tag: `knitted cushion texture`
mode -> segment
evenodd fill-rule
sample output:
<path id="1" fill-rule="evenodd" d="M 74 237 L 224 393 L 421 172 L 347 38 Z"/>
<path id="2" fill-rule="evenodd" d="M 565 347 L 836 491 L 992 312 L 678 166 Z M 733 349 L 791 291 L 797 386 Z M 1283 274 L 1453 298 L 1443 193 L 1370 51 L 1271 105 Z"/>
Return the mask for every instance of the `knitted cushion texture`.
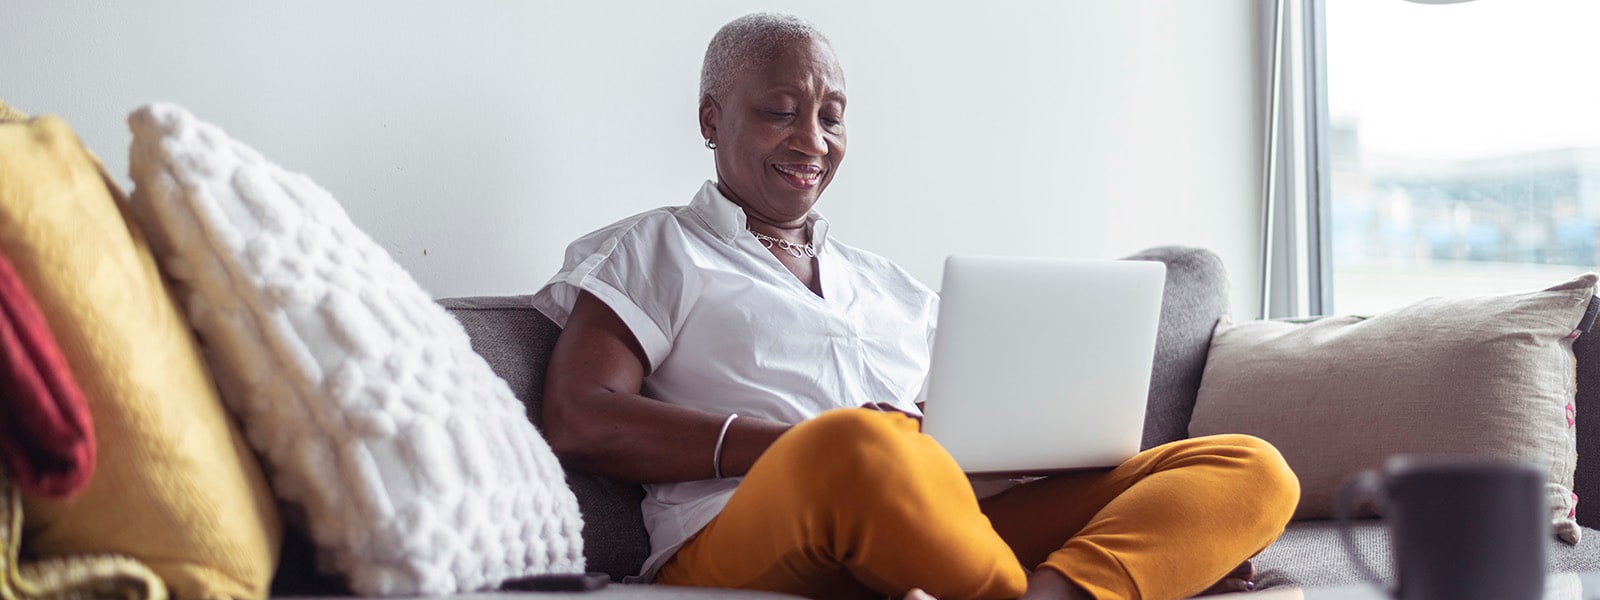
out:
<path id="1" fill-rule="evenodd" d="M 140 230 L 129 225 L 119 207 L 120 193 L 63 120 L 42 116 L 28 121 L 0 123 L 0 248 L 36 300 L 81 391 L 92 418 L 97 455 L 94 471 L 85 488 L 68 500 L 25 495 L 24 551 L 37 560 L 102 552 L 128 555 L 150 566 L 179 598 L 265 598 L 276 561 L 281 527 L 275 504 L 255 457 L 223 407 L 202 360 L 195 338 L 168 292 Z"/>
<path id="2" fill-rule="evenodd" d="M 547 364 L 561 329 L 534 306 L 530 295 L 441 299 L 439 303 L 458 318 L 472 340 L 473 347 L 510 386 L 526 407 L 527 415 L 541 428 L 542 397 Z M 572 468 L 566 471 L 567 480 L 576 497 L 585 520 L 583 534 L 587 570 L 609 574 L 616 581 L 639 572 L 649 554 L 650 544 L 641 509 L 645 493 L 641 486 Z"/>
<path id="3" fill-rule="evenodd" d="M 511 577 L 584 570 L 580 515 L 560 466 L 508 387 L 472 349 L 462 327 L 434 302 L 382 248 L 352 224 L 336 200 L 303 175 L 289 173 L 175 105 L 154 104 L 132 113 L 133 212 L 150 234 L 165 269 L 183 291 L 191 321 L 202 337 L 224 397 L 272 468 L 276 492 L 303 512 L 322 564 L 346 576 L 353 591 L 365 595 L 441 594 L 490 588 Z"/>

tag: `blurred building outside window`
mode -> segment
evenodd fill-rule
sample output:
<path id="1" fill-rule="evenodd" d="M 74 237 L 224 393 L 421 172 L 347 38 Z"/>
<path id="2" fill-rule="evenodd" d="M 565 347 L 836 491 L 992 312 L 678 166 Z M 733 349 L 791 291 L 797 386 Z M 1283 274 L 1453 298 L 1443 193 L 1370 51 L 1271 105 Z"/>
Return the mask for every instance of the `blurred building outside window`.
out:
<path id="1" fill-rule="evenodd" d="M 1543 288 L 1582 272 L 1600 269 L 1600 79 L 1600 36 L 1593 33 L 1600 20 L 1600 2 L 1593 0 L 1486 0 L 1458 5 L 1432 6 L 1389 0 L 1324 0 L 1328 121 L 1325 139 L 1330 177 L 1331 314 L 1373 314 L 1430 296 L 1501 293 Z"/>

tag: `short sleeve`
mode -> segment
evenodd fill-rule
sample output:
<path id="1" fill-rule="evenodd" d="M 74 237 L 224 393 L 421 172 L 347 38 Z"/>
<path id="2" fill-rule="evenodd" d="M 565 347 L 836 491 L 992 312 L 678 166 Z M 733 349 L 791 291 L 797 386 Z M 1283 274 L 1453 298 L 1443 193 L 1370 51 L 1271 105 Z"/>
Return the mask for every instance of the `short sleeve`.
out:
<path id="1" fill-rule="evenodd" d="M 559 326 L 565 327 L 580 292 L 588 292 L 603 302 L 622 320 L 638 341 L 654 370 L 669 353 L 678 327 L 692 300 L 689 296 L 691 269 L 687 268 L 687 239 L 670 212 L 650 212 L 618 223 L 585 236 L 568 246 L 562 269 L 534 295 L 533 305 Z"/>

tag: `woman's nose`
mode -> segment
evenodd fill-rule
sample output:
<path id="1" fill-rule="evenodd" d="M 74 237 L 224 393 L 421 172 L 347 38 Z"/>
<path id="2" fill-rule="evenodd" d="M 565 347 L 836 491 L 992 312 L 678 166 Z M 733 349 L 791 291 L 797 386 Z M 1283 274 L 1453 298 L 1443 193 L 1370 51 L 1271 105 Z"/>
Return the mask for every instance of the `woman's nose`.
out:
<path id="1" fill-rule="evenodd" d="M 802 119 L 796 126 L 790 137 L 790 145 L 792 149 L 810 156 L 821 156 L 827 154 L 828 149 L 823 126 L 818 117 L 813 117 L 806 119 Z"/>

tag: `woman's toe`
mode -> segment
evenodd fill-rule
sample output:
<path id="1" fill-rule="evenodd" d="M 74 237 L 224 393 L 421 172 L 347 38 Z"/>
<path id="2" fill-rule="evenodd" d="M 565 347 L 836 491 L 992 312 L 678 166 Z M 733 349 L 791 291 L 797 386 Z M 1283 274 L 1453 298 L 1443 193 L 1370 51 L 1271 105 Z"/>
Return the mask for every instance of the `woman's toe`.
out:
<path id="1" fill-rule="evenodd" d="M 1254 591 L 1256 574 L 1253 564 L 1249 561 L 1245 561 L 1227 574 L 1219 581 L 1199 594 L 1200 596 L 1228 593 Z"/>
<path id="2" fill-rule="evenodd" d="M 1252 581 L 1239 578 L 1229 577 L 1221 580 L 1212 586 L 1202 592 L 1197 596 L 1206 596 L 1219 594 L 1244 592 L 1253 591 L 1255 586 Z"/>

